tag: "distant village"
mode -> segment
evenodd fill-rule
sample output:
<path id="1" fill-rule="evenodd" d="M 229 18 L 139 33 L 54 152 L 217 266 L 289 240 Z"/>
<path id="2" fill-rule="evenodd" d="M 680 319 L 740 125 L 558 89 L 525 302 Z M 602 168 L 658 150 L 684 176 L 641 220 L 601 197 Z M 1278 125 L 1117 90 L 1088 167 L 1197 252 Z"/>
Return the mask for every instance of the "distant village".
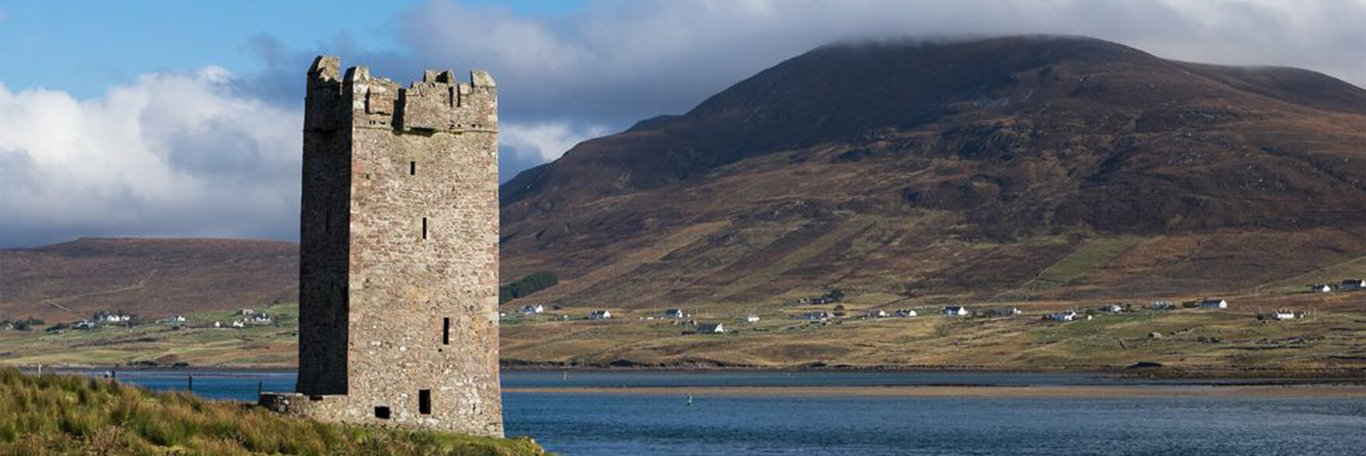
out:
<path id="1" fill-rule="evenodd" d="M 163 325 L 176 329 L 201 328 L 215 328 L 240 329 L 257 326 L 270 326 L 278 324 L 276 319 L 266 312 L 244 308 L 233 312 L 231 318 L 190 321 L 184 316 L 178 314 L 154 320 L 146 320 L 135 314 L 120 310 L 110 310 L 95 312 L 91 317 L 73 321 L 57 322 L 50 325 L 44 320 L 31 318 L 9 321 L 0 321 L 0 329 L 17 330 L 32 330 L 42 328 L 44 332 L 58 334 L 70 330 L 92 330 L 102 326 L 119 327 L 132 327 L 152 324 Z"/>
<path id="2" fill-rule="evenodd" d="M 1176 303 L 1163 299 L 1144 304 L 1128 303 L 1104 303 L 1093 307 L 1028 313 L 1016 307 L 980 305 L 921 306 L 914 308 L 886 308 L 876 307 L 854 312 L 846 309 L 844 291 L 836 289 L 822 295 L 801 297 L 787 303 L 801 310 L 777 317 L 818 325 L 838 324 L 844 320 L 901 319 L 934 316 L 957 319 L 1034 318 L 1044 321 L 1062 323 L 1092 319 L 1099 316 L 1140 312 L 1162 312 L 1183 309 L 1214 311 L 1225 310 L 1235 305 L 1227 299 L 1210 297 Z M 48 333 L 91 330 L 101 327 L 131 327 L 145 325 L 164 325 L 174 329 L 202 328 L 227 330 L 281 325 L 276 317 L 264 311 L 245 308 L 234 311 L 226 318 L 197 318 L 192 320 L 182 315 L 173 315 L 151 321 L 122 310 L 100 311 L 80 320 L 52 323 L 32 318 L 0 320 L 0 330 L 34 331 L 40 329 Z M 758 323 L 763 319 L 758 313 L 740 313 L 728 317 L 701 319 L 685 309 L 670 308 L 660 312 L 655 311 L 643 314 L 636 309 L 628 312 L 637 321 L 666 321 L 681 328 L 682 334 L 727 334 Z M 624 318 L 624 310 L 597 309 L 581 314 L 571 314 L 559 305 L 528 304 L 520 306 L 515 312 L 500 312 L 500 319 L 513 324 L 521 320 L 602 321 Z M 1331 283 L 1314 283 L 1306 286 L 1309 293 L 1366 292 L 1366 279 L 1351 278 Z M 1298 320 L 1310 316 L 1309 312 L 1278 309 L 1255 314 L 1256 319 L 1262 321 Z M 827 309 L 811 309 L 820 306 L 831 306 Z"/>
<path id="3" fill-rule="evenodd" d="M 831 305 L 830 310 L 803 310 L 785 317 L 795 320 L 819 325 L 837 324 L 843 320 L 854 319 L 914 318 L 935 315 L 947 318 L 1008 318 L 1029 317 L 1024 311 L 1015 307 L 980 305 L 923 306 L 916 308 L 873 308 L 855 312 L 848 312 L 843 304 L 845 293 L 836 288 L 825 295 L 801 297 L 789 303 L 803 308 Z M 1036 315 L 1038 320 L 1062 323 L 1093 319 L 1100 315 L 1144 312 L 1161 312 L 1189 309 L 1209 311 L 1227 310 L 1233 305 L 1229 300 L 1217 297 L 1206 297 L 1179 303 L 1165 300 L 1159 300 L 1144 304 L 1126 303 L 1101 304 L 1094 307 L 1042 312 Z M 638 321 L 666 320 L 685 328 L 682 334 L 723 334 L 760 322 L 761 317 L 754 313 L 714 319 L 707 321 L 698 319 L 684 309 L 671 308 L 661 312 L 635 316 Z M 515 313 L 500 312 L 500 320 L 523 319 L 603 321 L 622 317 L 620 310 L 615 315 L 611 309 L 596 309 L 578 316 L 560 312 L 565 309 L 555 304 L 548 308 L 542 304 L 522 305 Z M 1366 290 L 1366 279 L 1344 279 L 1336 284 L 1308 284 L 1310 293 L 1354 292 Z M 1256 313 L 1255 318 L 1260 321 L 1280 321 L 1301 319 L 1310 316 L 1310 312 L 1279 309 Z M 1160 338 L 1160 334 L 1155 333 L 1149 337 Z"/>

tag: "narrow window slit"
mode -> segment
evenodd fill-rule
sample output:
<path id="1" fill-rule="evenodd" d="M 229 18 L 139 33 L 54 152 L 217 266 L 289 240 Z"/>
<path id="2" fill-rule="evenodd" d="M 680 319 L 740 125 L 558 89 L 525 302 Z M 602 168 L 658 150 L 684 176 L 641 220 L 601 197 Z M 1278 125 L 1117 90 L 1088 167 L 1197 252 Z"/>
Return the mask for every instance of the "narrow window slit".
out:
<path id="1" fill-rule="evenodd" d="M 416 162 L 414 161 L 410 161 L 410 175 L 415 175 Z"/>
<path id="2" fill-rule="evenodd" d="M 431 414 L 431 390 L 419 390 L 419 413 L 422 414 L 427 415 Z"/>
<path id="3" fill-rule="evenodd" d="M 443 318 L 443 322 L 442 345 L 449 345 L 450 337 L 450 318 L 448 317 Z"/>
<path id="4" fill-rule="evenodd" d="M 425 239 L 424 240 L 428 238 L 428 222 L 426 217 L 422 217 L 422 239 Z"/>
<path id="5" fill-rule="evenodd" d="M 389 407 L 385 406 L 377 406 L 374 408 L 375 418 L 387 420 L 390 418 L 390 411 Z"/>

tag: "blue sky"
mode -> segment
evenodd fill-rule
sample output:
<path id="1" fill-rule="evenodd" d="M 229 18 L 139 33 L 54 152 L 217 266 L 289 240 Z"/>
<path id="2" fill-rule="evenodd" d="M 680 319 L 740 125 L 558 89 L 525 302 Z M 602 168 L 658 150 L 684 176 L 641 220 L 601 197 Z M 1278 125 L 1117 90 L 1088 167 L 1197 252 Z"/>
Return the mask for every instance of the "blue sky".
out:
<path id="1" fill-rule="evenodd" d="M 364 49 L 399 49 L 393 30 L 398 13 L 421 3 L 415 0 L 395 0 L 360 2 L 319 2 L 260 0 L 207 1 L 143 0 L 122 2 L 90 0 L 83 1 L 11 0 L 0 2 L 0 77 L 13 91 L 36 87 L 65 90 L 79 98 L 99 96 L 109 84 L 127 83 L 143 73 L 183 71 L 215 65 L 243 73 L 262 72 L 265 62 L 250 49 L 253 37 L 267 35 L 299 47 L 322 47 L 339 40 L 347 40 Z M 565 15 L 582 6 L 582 1 L 561 0 L 541 1 L 528 0 L 496 2 L 489 0 L 464 2 L 473 6 L 501 8 L 524 17 L 549 17 Z"/>
<path id="2" fill-rule="evenodd" d="M 35 246 L 86 236 L 240 237 L 291 240 L 297 239 L 303 79 L 308 63 L 318 54 L 339 55 L 344 66 L 368 64 L 373 74 L 401 81 L 419 78 L 423 69 L 489 70 L 498 82 L 500 101 L 500 178 L 505 180 L 530 167 L 556 159 L 582 140 L 621 130 L 644 118 L 685 112 L 705 98 L 761 70 L 820 45 L 836 41 L 973 37 L 1035 33 L 1086 35 L 1111 40 L 1169 58 L 1235 65 L 1288 65 L 1317 70 L 1361 86 L 1366 85 L 1366 0 L 709 0 L 588 0 L 560 1 L 422 0 L 373 1 L 157 0 L 127 1 L 0 0 L 0 247 Z"/>

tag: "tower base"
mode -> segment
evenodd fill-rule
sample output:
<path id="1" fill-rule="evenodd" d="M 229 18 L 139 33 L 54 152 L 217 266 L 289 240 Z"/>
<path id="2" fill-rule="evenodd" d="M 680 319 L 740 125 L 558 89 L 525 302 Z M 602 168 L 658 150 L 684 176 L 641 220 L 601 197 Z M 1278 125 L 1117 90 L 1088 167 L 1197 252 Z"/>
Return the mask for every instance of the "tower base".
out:
<path id="1" fill-rule="evenodd" d="M 502 427 L 494 422 L 474 423 L 447 422 L 427 416 L 414 416 L 399 410 L 379 410 L 366 404 L 360 404 L 345 395 L 308 396 L 297 392 L 289 393 L 266 392 L 261 394 L 258 400 L 258 405 L 269 410 L 286 415 L 304 417 L 320 421 L 345 423 L 387 427 L 426 428 L 436 430 L 443 430 L 470 435 L 500 438 L 504 437 Z"/>

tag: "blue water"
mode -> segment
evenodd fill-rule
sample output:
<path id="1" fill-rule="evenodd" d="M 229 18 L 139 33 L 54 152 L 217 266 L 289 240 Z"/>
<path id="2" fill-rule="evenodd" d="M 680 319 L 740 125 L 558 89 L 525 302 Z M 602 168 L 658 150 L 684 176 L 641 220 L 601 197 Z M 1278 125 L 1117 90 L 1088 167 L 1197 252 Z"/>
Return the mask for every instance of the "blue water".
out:
<path id="1" fill-rule="evenodd" d="M 1239 455 L 1264 454 L 1345 455 L 1366 454 L 1366 400 L 1334 398 L 941 398 L 911 397 L 694 395 L 691 408 L 682 394 L 504 392 L 504 416 L 507 435 L 530 435 L 549 450 L 566 455 L 809 455 L 956 455 L 1001 454 L 1036 455 L 1079 454 L 1110 455 Z M 883 373 L 853 372 L 612 372 L 574 371 L 566 375 L 560 372 L 503 372 L 504 387 L 731 386 L 1002 385 L 1062 385 L 1136 383 L 1149 381 L 1087 374 Z M 294 383 L 294 373 L 237 371 L 195 372 L 194 393 L 216 399 L 255 400 L 258 385 L 268 391 L 291 391 Z M 160 390 L 187 388 L 187 372 L 165 371 L 118 371 L 118 380 Z"/>
<path id="2" fill-rule="evenodd" d="M 583 371 L 503 371 L 503 387 L 646 387 L 727 386 L 742 387 L 765 386 L 880 386 L 935 385 L 1013 386 L 1030 385 L 1084 385 L 1128 383 L 1140 380 L 1108 375 L 1069 373 L 992 373 L 988 374 L 972 372 L 880 372 L 858 371 Z"/>
<path id="3" fill-rule="evenodd" d="M 1357 455 L 1366 453 L 1366 403 L 1329 399 L 1232 399 L 1226 398 L 1056 399 L 831 397 L 694 397 L 694 407 L 686 408 L 684 398 L 637 395 L 505 393 L 505 418 L 507 435 L 531 435 L 549 450 L 565 454 L 786 455 L 811 454 L 884 455 L 965 455 L 988 454 L 1043 455 L 1082 454 L 1109 455 L 1249 455 L 1256 454 Z"/>

